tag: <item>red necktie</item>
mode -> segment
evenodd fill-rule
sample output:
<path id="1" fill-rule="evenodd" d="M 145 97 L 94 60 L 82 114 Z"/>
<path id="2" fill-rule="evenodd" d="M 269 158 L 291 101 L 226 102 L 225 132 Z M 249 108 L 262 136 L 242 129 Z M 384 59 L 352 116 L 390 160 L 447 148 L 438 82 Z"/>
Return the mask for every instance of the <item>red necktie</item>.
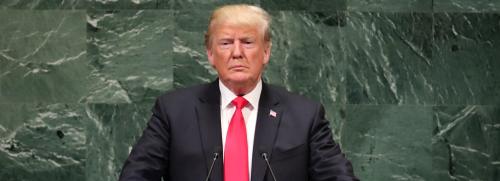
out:
<path id="1" fill-rule="evenodd" d="M 242 112 L 242 108 L 248 104 L 248 101 L 242 97 L 239 96 L 232 101 L 232 104 L 236 106 L 236 109 L 231 119 L 226 138 L 224 154 L 224 181 L 249 181 L 248 164 L 248 149 L 246 129 L 244 118 Z"/>

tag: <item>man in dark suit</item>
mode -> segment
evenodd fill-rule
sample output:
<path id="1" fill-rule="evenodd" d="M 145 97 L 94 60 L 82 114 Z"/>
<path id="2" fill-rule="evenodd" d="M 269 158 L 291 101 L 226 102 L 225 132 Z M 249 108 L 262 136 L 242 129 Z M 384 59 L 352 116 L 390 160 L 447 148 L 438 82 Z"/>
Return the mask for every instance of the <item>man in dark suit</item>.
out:
<path id="1" fill-rule="evenodd" d="M 205 40 L 207 54 L 210 64 L 218 71 L 218 79 L 212 83 L 176 90 L 159 97 L 153 109 L 153 114 L 142 136 L 134 147 L 122 170 L 119 180 L 151 180 L 196 181 L 208 179 L 214 181 L 248 181 L 279 180 L 283 181 L 328 180 L 357 180 L 353 173 L 351 164 L 342 153 L 338 145 L 333 141 L 331 131 L 322 106 L 308 99 L 262 82 L 261 75 L 269 60 L 271 48 L 270 17 L 262 8 L 248 5 L 229 5 L 216 9 L 212 14 Z"/>

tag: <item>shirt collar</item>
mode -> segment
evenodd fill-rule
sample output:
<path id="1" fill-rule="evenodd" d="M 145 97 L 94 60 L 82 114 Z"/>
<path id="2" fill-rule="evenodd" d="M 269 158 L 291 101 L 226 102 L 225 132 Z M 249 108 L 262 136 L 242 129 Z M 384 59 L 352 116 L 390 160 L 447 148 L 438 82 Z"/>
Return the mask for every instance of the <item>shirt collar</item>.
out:
<path id="1" fill-rule="evenodd" d="M 247 94 L 243 96 L 249 103 L 251 109 L 252 109 L 258 106 L 259 101 L 262 89 L 262 80 L 259 80 L 257 84 L 254 89 Z M 221 105 L 224 107 L 231 105 L 231 101 L 235 99 L 237 96 L 219 80 L 219 87 L 221 94 Z"/>

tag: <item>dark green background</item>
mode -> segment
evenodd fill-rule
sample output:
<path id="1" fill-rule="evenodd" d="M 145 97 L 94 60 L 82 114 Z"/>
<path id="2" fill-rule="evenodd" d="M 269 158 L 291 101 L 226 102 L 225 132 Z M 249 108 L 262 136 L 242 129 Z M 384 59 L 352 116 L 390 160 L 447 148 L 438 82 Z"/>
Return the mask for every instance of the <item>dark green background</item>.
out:
<path id="1" fill-rule="evenodd" d="M 266 81 L 281 85 L 292 91 L 322 102 L 326 106 L 335 137 L 353 163 L 356 175 L 363 180 L 383 181 L 388 180 L 500 180 L 500 0 L 215 0 L 121 0 L 117 2 L 109 0 L 5 0 L 0 2 L 0 181 L 36 180 L 59 181 L 68 180 L 107 181 L 116 180 L 128 152 L 146 124 L 155 97 L 168 90 L 213 80 L 216 74 L 207 62 L 202 40 L 211 9 L 222 4 L 242 2 L 260 5 L 273 15 L 273 49 L 271 61 L 265 73 Z"/>

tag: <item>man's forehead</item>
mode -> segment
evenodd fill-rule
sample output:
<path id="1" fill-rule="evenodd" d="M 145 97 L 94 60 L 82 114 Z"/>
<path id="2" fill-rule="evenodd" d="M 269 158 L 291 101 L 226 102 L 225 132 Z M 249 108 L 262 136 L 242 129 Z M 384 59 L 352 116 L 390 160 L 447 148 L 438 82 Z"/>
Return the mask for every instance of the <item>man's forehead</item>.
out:
<path id="1" fill-rule="evenodd" d="M 252 37 L 259 36 L 259 30 L 257 27 L 247 26 L 220 26 L 218 27 L 214 27 L 215 30 L 214 33 L 220 36 L 233 36 L 231 35 L 247 36 Z"/>

